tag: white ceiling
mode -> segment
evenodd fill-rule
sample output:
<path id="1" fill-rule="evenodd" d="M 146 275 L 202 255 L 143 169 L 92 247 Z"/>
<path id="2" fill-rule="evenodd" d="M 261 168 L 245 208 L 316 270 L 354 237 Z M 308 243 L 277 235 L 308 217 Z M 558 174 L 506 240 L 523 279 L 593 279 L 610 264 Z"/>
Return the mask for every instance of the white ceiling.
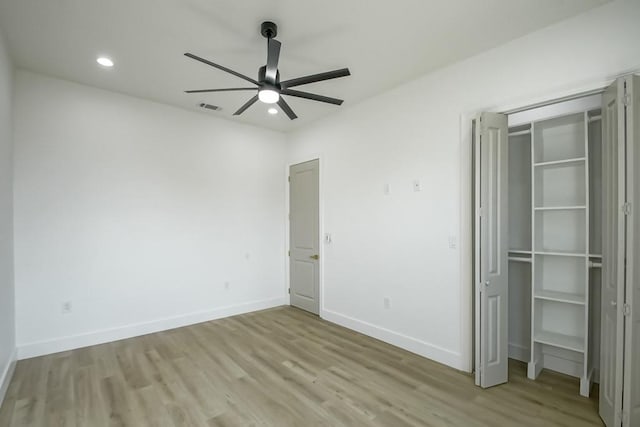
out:
<path id="1" fill-rule="evenodd" d="M 606 2 L 605 0 L 289 0 L 0 0 L 0 26 L 6 34 L 12 56 L 19 67 L 78 82 L 194 110 L 201 101 L 221 106 L 224 110 L 208 114 L 284 131 L 294 129 L 343 107 L 288 97 L 288 102 L 300 118 L 291 123 L 284 114 L 268 116 L 265 104 L 257 103 L 240 117 L 232 117 L 233 112 L 252 96 L 251 92 L 215 94 L 184 94 L 185 89 L 244 86 L 247 82 L 182 56 L 186 52 L 191 52 L 255 78 L 259 67 L 266 63 L 266 41 L 259 33 L 259 23 L 267 19 L 277 22 L 282 45 L 280 71 L 282 80 L 344 67 L 350 67 L 352 77 L 303 86 L 297 89 L 345 99 L 345 105 L 352 104 L 417 77 L 431 70 L 473 55 Z M 117 64 L 112 70 L 104 70 L 94 62 L 99 53 L 109 55 Z"/>

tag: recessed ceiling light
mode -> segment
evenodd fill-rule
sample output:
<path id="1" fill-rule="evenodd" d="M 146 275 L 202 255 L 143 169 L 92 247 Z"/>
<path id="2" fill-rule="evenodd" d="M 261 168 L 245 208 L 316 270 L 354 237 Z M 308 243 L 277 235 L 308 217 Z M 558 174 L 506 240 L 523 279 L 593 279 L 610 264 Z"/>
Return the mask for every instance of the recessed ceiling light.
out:
<path id="1" fill-rule="evenodd" d="M 110 58 L 102 56 L 97 58 L 97 63 L 105 67 L 113 67 L 114 65 L 114 63 Z"/>
<path id="2" fill-rule="evenodd" d="M 278 110 L 275 108 L 272 107 L 267 110 L 269 114 L 274 115 L 278 113 Z"/>

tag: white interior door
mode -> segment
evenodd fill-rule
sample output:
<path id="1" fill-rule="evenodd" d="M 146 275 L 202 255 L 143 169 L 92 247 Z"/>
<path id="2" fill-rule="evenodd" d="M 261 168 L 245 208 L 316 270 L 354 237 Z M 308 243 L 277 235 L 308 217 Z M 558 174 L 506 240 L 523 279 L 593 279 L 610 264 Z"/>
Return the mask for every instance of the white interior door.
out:
<path id="1" fill-rule="evenodd" d="M 290 304 L 315 314 L 319 314 L 319 160 L 311 161 L 291 166 L 289 176 L 290 186 Z"/>
<path id="2" fill-rule="evenodd" d="M 623 335 L 624 319 L 622 308 L 624 301 L 624 213 L 621 207 L 625 197 L 624 181 L 619 178 L 624 169 L 624 137 L 625 133 L 624 118 L 624 82 L 620 80 L 610 86 L 603 95 L 602 118 L 603 137 L 602 142 L 602 176 L 603 210 L 602 247 L 603 251 L 602 270 L 601 317 L 600 399 L 599 412 L 607 427 L 619 427 L 622 422 Z"/>
<path id="3" fill-rule="evenodd" d="M 630 207 L 627 211 L 627 264 L 625 297 L 627 306 L 625 320 L 625 339 L 623 403 L 623 426 L 628 427 L 640 426 L 640 215 L 638 211 L 640 200 L 640 77 L 636 76 L 625 77 L 626 91 L 626 139 L 627 201 Z"/>
<path id="4" fill-rule="evenodd" d="M 508 382 L 508 189 L 507 185 L 508 171 L 508 131 L 506 114 L 482 113 L 476 121 L 474 157 L 475 165 L 475 221 L 476 245 L 475 249 L 476 325 L 476 383 L 484 388 Z"/>

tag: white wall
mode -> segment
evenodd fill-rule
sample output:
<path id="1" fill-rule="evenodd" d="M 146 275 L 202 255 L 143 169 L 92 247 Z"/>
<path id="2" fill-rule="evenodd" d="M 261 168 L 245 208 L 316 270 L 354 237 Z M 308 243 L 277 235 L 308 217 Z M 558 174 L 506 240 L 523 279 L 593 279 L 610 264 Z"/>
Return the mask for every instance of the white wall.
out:
<path id="1" fill-rule="evenodd" d="M 20 358 L 101 342 L 285 303 L 284 253 L 285 167 L 285 135 L 219 119 L 209 114 L 190 112 L 23 71 L 16 74 L 15 111 L 15 259 L 17 338 Z M 62 304 L 70 300 L 73 312 L 62 315 Z"/>
<path id="2" fill-rule="evenodd" d="M 12 144 L 13 133 L 12 128 L 12 97 L 13 87 L 12 83 L 13 69 L 1 30 L 0 31 L 0 405 L 5 394 L 15 358 L 14 285 L 13 262 L 13 203 L 12 180 L 13 163 Z"/>
<path id="3" fill-rule="evenodd" d="M 322 311 L 324 317 L 404 347 L 460 369 L 470 370 L 471 343 L 470 198 L 469 113 L 483 109 L 498 110 L 525 105 L 601 86 L 621 73 L 640 69 L 640 1 L 619 0 L 436 72 L 357 105 L 347 106 L 338 113 L 291 135 L 289 139 L 289 161 L 294 162 L 320 155 L 323 160 L 324 231 L 332 233 L 333 243 L 324 247 L 324 297 Z M 414 192 L 411 185 L 416 178 L 421 181 L 422 191 Z M 383 297 L 391 297 L 391 309 L 384 309 Z M 448 248 L 450 236 L 457 240 L 457 249 Z M 390 184 L 391 195 L 383 195 L 384 183 Z"/>

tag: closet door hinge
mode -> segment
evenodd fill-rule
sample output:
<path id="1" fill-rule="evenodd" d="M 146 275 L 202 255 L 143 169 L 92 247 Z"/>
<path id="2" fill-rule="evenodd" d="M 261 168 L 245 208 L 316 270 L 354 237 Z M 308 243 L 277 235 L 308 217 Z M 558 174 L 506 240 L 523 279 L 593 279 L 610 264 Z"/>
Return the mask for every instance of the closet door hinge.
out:
<path id="1" fill-rule="evenodd" d="M 483 208 L 479 208 L 478 211 L 478 217 L 482 218 L 483 216 Z"/>
<path id="2" fill-rule="evenodd" d="M 631 215 L 632 211 L 632 204 L 628 202 L 622 205 L 622 212 L 627 216 Z"/>
<path id="3" fill-rule="evenodd" d="M 622 101 L 624 106 L 629 106 L 631 103 L 631 94 L 627 93 L 623 96 Z"/>
<path id="4" fill-rule="evenodd" d="M 291 254 L 290 249 L 288 252 L 288 255 L 290 258 Z"/>
<path id="5" fill-rule="evenodd" d="M 622 311 L 624 316 L 627 317 L 631 315 L 631 308 L 630 304 L 626 304 L 626 302 L 623 306 Z"/>

